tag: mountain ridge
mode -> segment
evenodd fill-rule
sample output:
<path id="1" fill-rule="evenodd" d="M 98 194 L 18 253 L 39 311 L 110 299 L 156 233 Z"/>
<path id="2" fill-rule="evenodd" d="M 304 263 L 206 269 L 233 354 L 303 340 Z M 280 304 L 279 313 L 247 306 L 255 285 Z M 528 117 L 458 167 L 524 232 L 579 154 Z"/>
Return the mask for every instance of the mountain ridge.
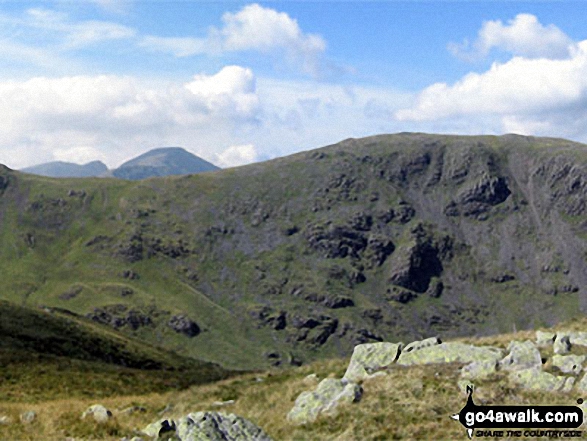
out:
<path id="1" fill-rule="evenodd" d="M 116 177 L 121 179 L 136 180 L 159 176 L 165 176 L 198 173 L 219 170 L 220 168 L 180 147 L 160 147 L 148 151 L 127 161 L 117 168 L 110 170 L 100 161 L 92 161 L 84 165 L 61 161 L 55 161 L 24 168 L 19 171 L 26 173 L 56 178 L 77 177 Z"/>
<path id="2" fill-rule="evenodd" d="M 393 341 L 437 334 L 450 336 L 484 335 L 551 324 L 574 317 L 585 310 L 586 239 L 587 151 L 585 145 L 553 138 L 396 134 L 349 140 L 308 152 L 208 174 L 159 178 L 135 183 L 108 179 L 48 180 L 6 171 L 0 173 L 5 184 L 0 197 L 0 259 L 5 297 L 32 305 L 41 303 L 68 309 L 150 342 L 158 338 L 168 346 L 184 354 L 242 368 L 305 363 L 317 358 L 348 355 L 356 343 L 385 340 Z M 202 332 L 192 337 L 172 331 L 166 323 L 180 314 L 197 323 Z M 133 330 L 128 320 L 131 310 L 151 321 Z"/>

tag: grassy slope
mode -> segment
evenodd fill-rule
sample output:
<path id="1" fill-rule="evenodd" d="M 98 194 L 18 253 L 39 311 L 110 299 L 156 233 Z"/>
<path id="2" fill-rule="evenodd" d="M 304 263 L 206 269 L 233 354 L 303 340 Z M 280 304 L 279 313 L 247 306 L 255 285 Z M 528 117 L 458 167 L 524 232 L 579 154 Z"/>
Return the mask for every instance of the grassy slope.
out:
<path id="1" fill-rule="evenodd" d="M 515 180 L 529 178 L 512 165 L 517 157 L 528 172 L 557 156 L 585 164 L 587 157 L 584 146 L 559 140 L 516 137 L 460 137 L 402 135 L 348 141 L 313 152 L 214 173 L 128 183 L 111 179 L 50 179 L 5 172 L 11 181 L 0 200 L 0 277 L 3 282 L 2 296 L 20 304 L 60 306 L 85 315 L 95 308 L 119 303 L 142 311 L 153 310 L 161 313 L 154 326 L 124 332 L 198 358 L 213 360 L 234 367 L 248 368 L 266 365 L 263 355 L 267 351 L 292 352 L 305 361 L 318 357 L 334 357 L 352 350 L 353 338 L 333 336 L 318 349 L 297 341 L 292 329 L 274 330 L 249 318 L 249 308 L 265 305 L 292 315 L 324 314 L 339 319 L 338 333 L 347 324 L 374 332 L 387 339 L 404 338 L 434 331 L 457 334 L 488 333 L 546 324 L 578 314 L 583 291 L 554 296 L 543 293 L 548 287 L 569 284 L 581 268 L 571 268 L 571 275 L 540 272 L 540 267 L 558 260 L 566 267 L 577 253 L 565 253 L 559 246 L 570 241 L 551 234 L 558 229 L 551 216 L 562 208 L 549 206 L 545 194 L 560 185 L 535 176 L 535 186 Z M 417 216 L 405 225 L 389 224 L 374 232 L 393 239 L 397 250 L 411 242 L 410 231 L 421 222 L 430 226 L 437 238 L 450 233 L 461 246 L 445 264 L 445 291 L 439 300 L 423 295 L 406 305 L 383 299 L 393 258 L 380 267 L 365 270 L 367 281 L 352 288 L 327 276 L 336 265 L 349 273 L 366 262 L 362 256 L 357 263 L 348 258 L 325 259 L 314 250 L 309 250 L 304 236 L 312 225 L 342 224 L 359 211 L 371 213 L 397 206 L 404 199 L 415 207 Z M 447 218 L 441 212 L 446 202 L 493 168 L 506 175 L 514 194 L 485 221 L 465 217 Z M 318 294 L 343 295 L 353 298 L 356 307 L 334 310 L 288 295 L 299 283 Z M 204 332 L 191 340 L 165 326 L 171 314 L 184 313 L 196 320 Z M 147 257 L 147 241 L 160 240 L 165 248 L 186 244 L 190 252 L 174 259 L 158 251 Z M 116 251 L 133 243 L 138 233 L 143 239 L 143 259 L 130 262 Z M 444 177 L 435 185 L 427 186 L 442 152 Z M 384 319 L 375 324 L 362 315 L 366 310 L 380 308 Z M 489 279 L 506 272 L 517 276 L 510 282 L 495 284 Z M 418 161 L 428 152 L 432 163 L 420 171 Z M 133 270 L 141 277 L 133 280 L 122 278 L 122 270 Z M 581 226 L 577 216 L 568 216 L 563 219 L 572 227 Z M 301 232 L 288 237 L 282 232 L 295 225 Z M 340 176 L 352 178 L 350 184 L 338 184 Z M 77 295 L 65 301 L 63 294 L 80 290 Z M 88 242 L 102 236 L 106 238 L 89 247 Z M 465 173 L 462 182 L 449 177 Z M 131 289 L 130 297 L 120 294 Z M 377 201 L 369 197 L 378 192 Z"/>
<path id="2" fill-rule="evenodd" d="M 0 404 L 0 415 L 6 415 L 17 421 L 20 413 L 26 410 L 34 410 L 39 414 L 37 422 L 30 426 L 15 424 L 0 427 L 0 436 L 9 439 L 62 439 L 66 436 L 112 440 L 138 435 L 137 430 L 160 418 L 162 409 L 167 408 L 166 417 L 175 417 L 202 410 L 221 410 L 245 417 L 262 427 L 276 440 L 320 440 L 467 439 L 463 426 L 449 418 L 466 404 L 466 396 L 457 386 L 460 365 L 455 364 L 406 367 L 396 366 L 388 371 L 388 375 L 363 382 L 364 394 L 360 403 L 341 408 L 339 415 L 333 418 L 321 417 L 316 423 L 305 426 L 295 426 L 287 422 L 286 417 L 296 398 L 302 391 L 314 389 L 315 385 L 304 380 L 307 375 L 314 372 L 319 378 L 343 376 L 349 359 L 331 359 L 298 368 L 238 376 L 212 384 L 197 386 L 180 392 L 108 397 L 98 400 L 94 397 L 52 400 L 35 403 L 17 402 Z M 487 380 L 476 384 L 475 400 L 477 404 L 511 405 L 532 404 L 549 404 L 574 405 L 577 398 L 575 391 L 569 394 L 527 392 L 509 383 L 505 374 L 499 372 Z M 98 401 L 114 411 L 114 419 L 107 424 L 101 425 L 79 419 L 79 415 L 90 405 Z M 534 339 L 534 332 L 525 331 L 479 339 L 464 339 L 475 344 L 488 344 L 505 348 L 510 340 Z M 561 327 L 565 329 L 585 329 L 587 320 L 581 319 Z M 130 415 L 119 412 L 131 406 L 145 407 L 145 412 Z M 218 407 L 214 402 L 235 400 L 234 404 Z"/>
<path id="3" fill-rule="evenodd" d="M 184 388 L 190 385 L 214 381 L 225 377 L 230 373 L 216 365 L 183 357 L 169 351 L 153 347 L 85 319 L 57 311 L 37 310 L 14 305 L 0 300 L 0 370 L 3 380 L 0 386 L 0 401 L 35 401 L 71 397 L 98 397 Z"/>

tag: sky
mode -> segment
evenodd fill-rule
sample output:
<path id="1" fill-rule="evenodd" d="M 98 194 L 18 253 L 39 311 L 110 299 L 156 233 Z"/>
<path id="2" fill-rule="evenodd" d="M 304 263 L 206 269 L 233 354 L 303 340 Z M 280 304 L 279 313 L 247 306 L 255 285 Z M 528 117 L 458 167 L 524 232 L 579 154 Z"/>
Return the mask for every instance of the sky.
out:
<path id="1" fill-rule="evenodd" d="M 61 0 L 37 2 L 0 0 L 0 163 L 15 169 L 55 160 L 83 163 L 99 159 L 112 168 L 155 147 L 178 146 L 222 167 L 232 167 L 279 157 L 345 140 L 382 133 L 415 132 L 466 134 L 517 134 L 560 137 L 587 143 L 587 28 L 583 1 L 400 1 L 310 0 L 259 2 L 186 0 Z"/>

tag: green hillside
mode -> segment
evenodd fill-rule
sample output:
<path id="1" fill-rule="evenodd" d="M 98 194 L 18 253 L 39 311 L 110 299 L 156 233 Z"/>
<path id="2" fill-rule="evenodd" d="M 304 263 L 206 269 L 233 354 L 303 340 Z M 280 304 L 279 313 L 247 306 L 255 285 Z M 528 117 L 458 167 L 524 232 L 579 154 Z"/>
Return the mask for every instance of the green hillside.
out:
<path id="1" fill-rule="evenodd" d="M 129 182 L 113 179 L 51 179 L 17 173 L 4 168 L 0 172 L 0 278 L 3 282 L 2 297 L 18 304 L 64 308 L 143 340 L 186 355 L 220 363 L 227 367 L 246 368 L 304 363 L 317 358 L 348 355 L 356 343 L 381 340 L 402 340 L 440 333 L 447 336 L 482 335 L 552 324 L 579 315 L 587 306 L 586 225 L 587 146 L 562 140 L 513 136 L 463 137 L 415 134 L 396 134 L 353 140 L 276 160 L 204 174 Z"/>

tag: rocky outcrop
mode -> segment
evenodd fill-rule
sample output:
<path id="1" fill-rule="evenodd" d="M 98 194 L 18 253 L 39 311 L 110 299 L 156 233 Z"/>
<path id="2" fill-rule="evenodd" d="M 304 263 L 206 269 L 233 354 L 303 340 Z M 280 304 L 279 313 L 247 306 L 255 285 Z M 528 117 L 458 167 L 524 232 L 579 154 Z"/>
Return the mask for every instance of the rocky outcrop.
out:
<path id="1" fill-rule="evenodd" d="M 517 371 L 532 368 L 540 368 L 542 364 L 541 354 L 534 344 L 530 341 L 518 342 L 520 341 L 512 341 L 508 346 L 509 354 L 504 359 L 500 361 L 500 368 L 504 370 Z"/>
<path id="2" fill-rule="evenodd" d="M 338 379 L 328 378 L 321 381 L 315 390 L 304 392 L 298 396 L 292 409 L 287 415 L 287 419 L 295 424 L 301 424 L 312 423 L 317 419 L 319 415 L 332 416 L 336 415 L 339 406 L 356 402 L 360 400 L 362 396 L 362 388 L 357 384 L 346 379 Z"/>
<path id="3" fill-rule="evenodd" d="M 490 360 L 496 360 L 502 357 L 501 349 L 483 346 L 475 346 L 461 343 L 449 342 L 426 347 L 421 349 L 406 353 L 402 352 L 397 362 L 398 364 L 407 366 L 412 365 L 436 363 L 469 363 Z"/>
<path id="4" fill-rule="evenodd" d="M 586 356 L 582 355 L 561 355 L 557 354 L 552 357 L 552 366 L 556 367 L 563 373 L 577 375 L 583 370 L 583 363 L 585 362 Z"/>
<path id="5" fill-rule="evenodd" d="M 525 389 L 529 390 L 553 392 L 557 391 L 566 392 L 564 393 L 570 392 L 575 381 L 574 377 L 555 376 L 538 368 L 531 368 L 517 371 L 511 372 L 509 377 L 511 381 Z"/>
<path id="6" fill-rule="evenodd" d="M 153 439 L 171 439 L 181 441 L 199 441 L 203 440 L 242 441 L 246 440 L 265 441 L 271 441 L 270 437 L 262 429 L 246 419 L 236 415 L 217 412 L 202 411 L 191 413 L 176 419 L 162 419 L 148 425 L 142 430 L 143 434 Z"/>
<path id="7" fill-rule="evenodd" d="M 179 314 L 171 317 L 167 325 L 176 332 L 187 336 L 191 338 L 197 336 L 201 332 L 200 328 L 197 323 L 192 320 L 183 314 Z"/>
<path id="8" fill-rule="evenodd" d="M 396 362 L 403 345 L 402 343 L 390 343 L 382 342 L 380 343 L 362 344 L 355 347 L 348 367 L 343 377 L 345 379 L 352 382 L 358 382 L 371 377 L 377 373 L 383 371 Z"/>

